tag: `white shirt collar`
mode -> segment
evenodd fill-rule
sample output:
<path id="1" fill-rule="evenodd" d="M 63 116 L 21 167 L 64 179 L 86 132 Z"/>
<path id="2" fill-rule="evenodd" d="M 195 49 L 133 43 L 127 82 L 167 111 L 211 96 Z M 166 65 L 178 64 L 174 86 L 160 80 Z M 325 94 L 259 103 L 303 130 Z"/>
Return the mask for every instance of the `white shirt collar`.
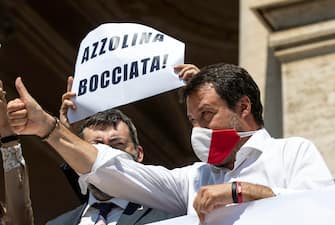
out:
<path id="1" fill-rule="evenodd" d="M 248 139 L 247 141 L 240 149 L 236 154 L 236 160 L 234 164 L 234 170 L 245 161 L 248 157 L 248 156 L 254 152 L 258 152 L 260 154 L 265 151 L 266 138 L 267 139 L 271 138 L 271 137 L 265 128 L 261 128 Z"/>
<path id="2" fill-rule="evenodd" d="M 243 145 L 238 153 L 242 150 L 246 148 L 258 150 L 258 151 L 263 152 L 265 149 L 266 140 L 272 137 L 270 135 L 265 128 L 261 128 L 249 138 L 245 144 Z"/>

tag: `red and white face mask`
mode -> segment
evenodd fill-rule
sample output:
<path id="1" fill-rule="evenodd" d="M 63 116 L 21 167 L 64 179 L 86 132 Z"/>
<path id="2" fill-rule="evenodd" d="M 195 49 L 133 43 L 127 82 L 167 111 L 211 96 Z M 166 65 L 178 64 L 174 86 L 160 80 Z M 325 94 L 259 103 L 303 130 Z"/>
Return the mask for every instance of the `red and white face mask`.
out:
<path id="1" fill-rule="evenodd" d="M 194 151 L 198 158 L 202 161 L 210 164 L 217 165 L 222 164 L 224 161 L 230 154 L 240 140 L 240 138 L 251 136 L 257 131 L 242 132 L 238 132 L 234 129 L 214 130 L 203 128 L 197 127 L 192 128 L 191 143 Z"/>

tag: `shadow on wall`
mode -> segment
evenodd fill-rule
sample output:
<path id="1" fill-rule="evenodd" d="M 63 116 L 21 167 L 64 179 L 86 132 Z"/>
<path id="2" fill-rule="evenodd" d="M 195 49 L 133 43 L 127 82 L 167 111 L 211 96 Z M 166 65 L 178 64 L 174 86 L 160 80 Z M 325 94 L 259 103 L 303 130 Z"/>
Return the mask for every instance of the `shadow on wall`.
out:
<path id="1" fill-rule="evenodd" d="M 270 132 L 273 137 L 280 138 L 283 136 L 283 121 L 282 86 L 281 69 L 281 65 L 274 55 L 274 51 L 268 47 L 267 58 L 266 79 L 265 99 L 264 104 L 264 116 L 265 126 Z"/>

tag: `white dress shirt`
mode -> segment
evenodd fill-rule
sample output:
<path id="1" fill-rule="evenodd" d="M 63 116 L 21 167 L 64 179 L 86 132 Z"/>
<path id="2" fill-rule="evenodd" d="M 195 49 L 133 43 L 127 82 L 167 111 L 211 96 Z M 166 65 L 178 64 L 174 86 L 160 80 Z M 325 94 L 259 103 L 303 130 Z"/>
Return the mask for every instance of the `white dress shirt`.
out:
<path id="1" fill-rule="evenodd" d="M 93 225 L 97 219 L 97 218 L 99 214 L 99 210 L 91 206 L 95 203 L 99 203 L 102 202 L 94 198 L 94 197 L 90 192 L 88 203 L 86 207 L 83 212 L 81 220 L 79 224 L 80 225 Z M 112 199 L 103 202 L 111 202 L 115 204 L 116 206 L 115 208 L 111 208 L 113 209 L 108 213 L 107 218 L 107 225 L 116 225 L 124 210 L 127 206 L 128 205 L 128 201 L 121 199 L 117 198 L 112 198 Z"/>
<path id="2" fill-rule="evenodd" d="M 205 163 L 196 163 L 190 166 L 169 170 L 160 166 L 143 165 L 135 162 L 125 153 L 101 144 L 95 145 L 98 150 L 98 155 L 90 173 L 81 175 L 79 181 L 83 193 L 86 192 L 87 183 L 91 183 L 108 194 L 129 200 L 133 202 L 139 202 L 148 206 L 172 212 L 185 212 L 194 214 L 193 201 L 200 187 L 207 185 L 224 183 L 236 180 L 259 184 L 271 187 L 275 194 L 280 194 L 297 190 L 302 190 L 322 187 L 330 184 L 332 177 L 330 172 L 316 147 L 308 140 L 297 137 L 278 139 L 272 138 L 265 129 L 260 129 L 245 143 L 237 153 L 233 170 L 215 167 Z"/>

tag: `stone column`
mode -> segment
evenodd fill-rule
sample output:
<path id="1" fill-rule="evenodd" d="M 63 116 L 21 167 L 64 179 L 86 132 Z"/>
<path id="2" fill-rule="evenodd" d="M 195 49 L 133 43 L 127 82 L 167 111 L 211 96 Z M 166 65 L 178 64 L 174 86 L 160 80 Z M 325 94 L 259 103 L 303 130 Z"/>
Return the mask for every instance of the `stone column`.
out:
<path id="1" fill-rule="evenodd" d="M 321 152 L 334 176 L 335 174 L 335 133 L 332 128 L 335 127 L 335 7 L 335 1 L 331 0 L 240 0 L 240 16 L 240 64 L 252 74 L 260 85 L 262 91 L 265 110 L 264 115 L 266 126 L 275 137 L 301 136 L 313 141 Z"/>

